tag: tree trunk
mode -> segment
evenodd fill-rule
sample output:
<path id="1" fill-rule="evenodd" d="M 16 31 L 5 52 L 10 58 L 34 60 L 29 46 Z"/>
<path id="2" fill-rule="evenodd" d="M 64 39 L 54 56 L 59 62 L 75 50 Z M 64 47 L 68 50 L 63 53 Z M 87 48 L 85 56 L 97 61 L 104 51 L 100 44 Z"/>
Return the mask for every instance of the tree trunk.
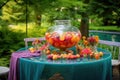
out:
<path id="1" fill-rule="evenodd" d="M 84 36 L 88 37 L 89 35 L 89 18 L 87 14 L 88 13 L 84 13 L 80 16 L 82 16 L 81 22 L 80 29 L 82 36 Z"/>

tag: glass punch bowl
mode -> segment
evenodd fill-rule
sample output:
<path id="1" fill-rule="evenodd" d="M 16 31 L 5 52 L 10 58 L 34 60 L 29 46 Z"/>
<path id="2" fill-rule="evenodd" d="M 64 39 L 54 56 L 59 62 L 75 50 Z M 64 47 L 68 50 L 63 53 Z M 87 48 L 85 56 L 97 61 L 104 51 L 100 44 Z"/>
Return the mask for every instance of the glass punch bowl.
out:
<path id="1" fill-rule="evenodd" d="M 49 44 L 61 50 L 67 50 L 65 49 L 70 48 L 74 46 L 79 42 L 81 37 L 81 33 L 78 28 L 71 26 L 70 21 L 71 20 L 55 20 L 55 25 L 49 28 L 46 33 L 45 36 L 46 39 Z"/>

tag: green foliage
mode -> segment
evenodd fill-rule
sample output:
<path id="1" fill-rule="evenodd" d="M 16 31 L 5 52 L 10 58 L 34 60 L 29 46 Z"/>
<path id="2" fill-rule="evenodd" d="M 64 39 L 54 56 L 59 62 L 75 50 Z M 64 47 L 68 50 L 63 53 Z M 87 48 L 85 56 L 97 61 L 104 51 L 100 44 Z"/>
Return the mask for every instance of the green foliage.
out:
<path id="1" fill-rule="evenodd" d="M 89 5 L 89 9 L 90 13 L 95 14 L 99 15 L 97 16 L 103 19 L 102 22 L 103 20 L 104 25 L 112 25 L 110 24 L 114 25 L 112 24 L 116 25 L 120 25 L 120 23 L 118 22 L 120 18 L 120 14 L 118 13 L 120 13 L 120 9 L 119 4 L 120 6 L 120 1 L 118 0 L 91 0 Z"/>
<path id="2" fill-rule="evenodd" d="M 17 23 L 17 21 L 24 21 L 25 19 L 25 15 L 24 14 L 25 10 L 24 6 L 20 6 L 24 3 L 20 2 L 19 3 L 18 5 L 15 1 L 12 0 L 8 2 L 2 9 L 2 14 L 1 19 L 9 22 L 10 23 Z"/>
<path id="3" fill-rule="evenodd" d="M 41 27 L 43 26 L 40 27 L 36 26 L 33 28 L 29 29 L 29 33 L 28 36 L 31 37 L 44 37 L 45 33 L 47 29 L 46 27 Z"/>
<path id="4" fill-rule="evenodd" d="M 50 22 L 50 23 L 54 21 L 55 20 L 57 20 L 64 19 L 62 20 L 66 19 L 71 20 L 72 24 L 75 26 L 79 27 L 80 26 L 80 22 L 78 21 L 81 17 L 81 13 L 85 11 L 86 9 L 85 10 L 86 3 L 85 5 L 82 1 L 74 0 L 69 0 L 71 1 L 67 0 L 56 0 L 58 1 L 53 1 L 55 2 L 50 5 L 54 7 L 47 10 L 50 10 L 45 13 L 45 14 L 48 18 L 48 22 Z"/>
<path id="5" fill-rule="evenodd" d="M 14 51 L 18 49 L 20 48 L 18 47 L 22 47 L 24 45 L 23 38 L 24 40 L 25 35 L 24 37 L 25 34 L 22 32 L 13 32 L 13 30 L 9 28 L 9 27 L 5 25 L 6 26 L 2 26 L 0 29 L 0 37 L 1 35 L 0 40 L 0 45 L 1 43 L 0 47 L 1 51 L 0 49 L 0 57 L 5 55 L 9 55 Z M 22 41 L 23 43 L 21 43 Z"/>
<path id="6" fill-rule="evenodd" d="M 0 66 L 8 66 L 9 67 L 10 60 L 9 62 L 10 58 L 10 56 L 9 55 L 7 56 L 3 57 L 5 56 L 1 57 L 0 58 Z"/>
<path id="7" fill-rule="evenodd" d="M 94 16 L 90 16 L 90 25 L 97 26 L 103 25 L 102 18 L 98 18 L 98 16 L 96 15 L 92 15 Z"/>

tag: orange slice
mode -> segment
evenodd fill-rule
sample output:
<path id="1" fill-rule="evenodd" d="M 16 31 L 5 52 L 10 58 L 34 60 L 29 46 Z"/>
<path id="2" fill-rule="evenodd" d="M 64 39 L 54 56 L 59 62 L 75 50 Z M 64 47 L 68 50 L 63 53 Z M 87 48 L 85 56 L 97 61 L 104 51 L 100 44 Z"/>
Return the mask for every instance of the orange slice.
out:
<path id="1" fill-rule="evenodd" d="M 63 41 L 65 40 L 65 35 L 63 34 L 61 35 L 60 36 L 60 40 Z"/>

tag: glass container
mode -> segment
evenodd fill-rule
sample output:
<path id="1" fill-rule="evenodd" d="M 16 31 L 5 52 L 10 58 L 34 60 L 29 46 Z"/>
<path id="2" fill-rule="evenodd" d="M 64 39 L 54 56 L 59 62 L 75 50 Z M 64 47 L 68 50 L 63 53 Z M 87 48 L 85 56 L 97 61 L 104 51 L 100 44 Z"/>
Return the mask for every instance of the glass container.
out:
<path id="1" fill-rule="evenodd" d="M 71 26 L 70 20 L 55 20 L 55 25 L 49 28 L 46 33 L 45 36 L 46 39 L 48 43 L 57 48 L 61 50 L 67 50 L 65 49 L 70 48 L 74 46 L 79 42 L 81 38 L 81 34 L 80 30 L 76 27 Z"/>

